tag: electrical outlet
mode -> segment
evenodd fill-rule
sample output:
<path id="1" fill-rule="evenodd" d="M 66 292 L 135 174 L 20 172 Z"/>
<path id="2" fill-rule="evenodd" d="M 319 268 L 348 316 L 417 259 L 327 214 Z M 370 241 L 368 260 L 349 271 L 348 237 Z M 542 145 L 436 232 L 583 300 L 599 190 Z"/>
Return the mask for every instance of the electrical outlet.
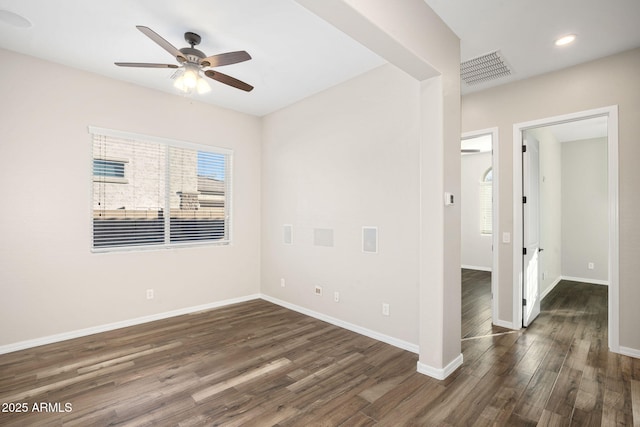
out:
<path id="1" fill-rule="evenodd" d="M 147 289 L 146 292 L 146 297 L 149 301 L 150 300 L 154 298 L 154 290 L 152 289 Z"/>
<path id="2" fill-rule="evenodd" d="M 320 296 L 322 296 L 322 287 L 318 286 L 315 286 L 315 290 L 314 291 L 315 295 Z"/>
<path id="3" fill-rule="evenodd" d="M 390 308 L 388 303 L 383 303 L 382 306 L 382 314 L 385 316 L 389 316 L 390 314 Z"/>
<path id="4" fill-rule="evenodd" d="M 596 267 L 594 267 L 594 263 L 593 262 L 589 262 L 588 265 L 588 269 L 592 270 Z"/>
<path id="5" fill-rule="evenodd" d="M 340 298 L 339 292 L 337 291 L 335 291 L 334 294 L 334 302 L 339 302 Z"/>
<path id="6" fill-rule="evenodd" d="M 285 280 L 286 279 L 282 278 L 280 280 L 280 285 L 281 287 L 285 287 Z"/>

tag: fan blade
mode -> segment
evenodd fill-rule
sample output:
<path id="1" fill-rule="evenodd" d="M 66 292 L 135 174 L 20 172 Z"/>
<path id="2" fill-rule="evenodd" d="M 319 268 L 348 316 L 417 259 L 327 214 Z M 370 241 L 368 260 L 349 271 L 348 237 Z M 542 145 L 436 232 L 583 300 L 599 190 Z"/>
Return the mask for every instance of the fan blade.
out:
<path id="1" fill-rule="evenodd" d="M 131 67 L 154 68 L 179 68 L 179 66 L 174 64 L 167 64 L 145 63 L 140 63 L 120 62 L 115 62 L 114 64 L 118 66 L 125 67 Z"/>
<path id="2" fill-rule="evenodd" d="M 212 79 L 228 85 L 248 92 L 252 90 L 253 86 L 227 75 L 216 71 L 208 70 L 204 72 L 206 76 Z"/>
<path id="3" fill-rule="evenodd" d="M 180 62 L 186 62 L 187 60 L 183 53 L 159 35 L 149 28 L 145 26 L 136 26 L 136 28 L 148 37 L 157 44 L 168 52 L 173 56 Z"/>
<path id="4" fill-rule="evenodd" d="M 201 60 L 201 65 L 204 67 L 214 67 L 228 65 L 237 63 L 245 61 L 252 59 L 250 55 L 245 51 L 235 51 L 211 56 Z"/>

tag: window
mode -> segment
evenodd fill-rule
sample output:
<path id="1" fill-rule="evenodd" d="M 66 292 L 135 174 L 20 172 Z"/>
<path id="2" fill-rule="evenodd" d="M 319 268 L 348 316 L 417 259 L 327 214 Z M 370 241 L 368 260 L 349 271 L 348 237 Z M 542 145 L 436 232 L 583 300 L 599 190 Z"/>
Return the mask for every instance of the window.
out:
<path id="1" fill-rule="evenodd" d="M 492 168 L 489 168 L 484 174 L 480 183 L 480 230 L 481 234 L 492 234 Z"/>
<path id="2" fill-rule="evenodd" d="M 125 162 L 111 160 L 93 159 L 93 168 L 94 176 L 104 177 L 123 178 L 125 177 L 124 168 Z"/>
<path id="3" fill-rule="evenodd" d="M 231 174 L 232 151 L 170 140 L 103 129 L 92 128 L 93 170 L 92 223 L 92 245 L 94 250 L 107 250 L 142 247 L 171 247 L 179 245 L 206 244 L 227 244 L 230 240 Z"/>
<path id="4" fill-rule="evenodd" d="M 93 163 L 93 176 L 94 181 L 124 184 L 128 182 L 126 178 L 125 166 L 128 160 L 124 159 L 113 159 L 95 158 L 94 156 Z"/>
<path id="5" fill-rule="evenodd" d="M 492 183 L 492 168 L 489 168 L 485 173 L 483 177 L 483 182 L 488 183 Z"/>

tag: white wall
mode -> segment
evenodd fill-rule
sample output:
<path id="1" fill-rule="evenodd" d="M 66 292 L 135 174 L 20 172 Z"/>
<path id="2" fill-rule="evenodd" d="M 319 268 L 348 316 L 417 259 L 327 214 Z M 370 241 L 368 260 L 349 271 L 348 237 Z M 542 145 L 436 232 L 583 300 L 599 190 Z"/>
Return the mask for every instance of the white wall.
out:
<path id="1" fill-rule="evenodd" d="M 640 154 L 640 144 L 636 144 L 640 129 L 640 79 L 637 71 L 640 67 L 640 49 L 634 49 L 567 69 L 481 91 L 464 96 L 462 102 L 462 123 L 463 133 L 493 127 L 499 127 L 500 177 L 499 188 L 500 212 L 499 232 L 513 232 L 513 124 L 614 105 L 618 105 L 619 129 L 619 285 L 620 305 L 618 314 L 620 321 L 619 345 L 640 353 L 640 335 L 636 329 L 640 321 L 640 312 L 635 305 L 640 299 L 640 288 L 637 284 L 637 279 L 640 275 L 640 225 L 637 220 L 637 213 L 640 209 L 640 193 L 637 189 L 637 184 L 640 180 L 640 169 L 636 164 Z M 513 249 L 510 244 L 502 243 L 499 258 L 500 273 L 498 318 L 502 321 L 513 322 Z"/>
<path id="2" fill-rule="evenodd" d="M 461 155 L 461 195 L 460 199 L 461 209 L 461 263 L 463 268 L 469 268 L 490 271 L 492 267 L 492 235 L 480 233 L 480 186 L 483 178 L 488 169 L 491 168 L 492 160 L 490 152 L 478 153 Z"/>
<path id="3" fill-rule="evenodd" d="M 606 137 L 586 140 L 565 142 L 561 143 L 562 157 L 562 275 L 568 277 L 589 282 L 604 283 L 608 282 L 608 202 L 607 171 L 607 144 Z M 589 263 L 594 263 L 594 269 L 587 268 Z"/>
<path id="4" fill-rule="evenodd" d="M 124 83 L 0 49 L 0 94 L 4 108 L 0 117 L 0 326 L 0 346 L 204 304 L 257 294 L 259 290 L 260 226 L 260 119 L 175 96 Z M 91 253 L 91 139 L 86 127 L 90 125 L 199 143 L 233 149 L 235 153 L 233 244 L 229 246 L 109 253 Z M 145 300 L 146 288 L 155 288 L 155 300 Z"/>
<path id="5" fill-rule="evenodd" d="M 41 89 L 21 98 L 21 78 L 38 80 L 37 70 L 44 68 L 39 61 L 26 60 L 3 72 L 2 95 L 23 110 L 33 109 L 33 117 L 60 118 L 65 128 L 79 128 L 72 132 L 55 129 L 56 147 L 64 147 L 76 157 L 87 124 L 207 143 L 206 135 L 219 135 L 225 146 L 236 150 L 236 193 L 244 196 L 233 199 L 236 212 L 235 243 L 232 247 L 107 255 L 100 258 L 81 252 L 89 243 L 89 227 L 82 228 L 84 199 L 73 192 L 74 224 L 59 215 L 53 219 L 73 229 L 75 241 L 64 242 L 73 249 L 62 257 L 61 269 L 48 265 L 45 271 L 58 282 L 68 278 L 75 282 L 52 300 L 64 312 L 63 321 L 47 325 L 32 325 L 36 336 L 169 310 L 178 307 L 250 294 L 258 288 L 260 249 L 260 120 L 116 82 L 105 81 L 101 77 L 53 67 Z M 412 76 L 413 94 L 400 102 L 416 103 L 414 110 L 417 149 L 409 160 L 418 166 L 393 167 L 407 187 L 414 184 L 416 192 L 410 195 L 401 188 L 384 195 L 401 204 L 370 218 L 384 225 L 380 230 L 380 256 L 384 250 L 389 264 L 381 268 L 369 259 L 357 268 L 365 296 L 371 288 L 367 281 L 370 270 L 392 272 L 380 296 L 388 296 L 392 314 L 381 329 L 397 338 L 420 342 L 420 372 L 443 377 L 462 363 L 460 331 L 460 206 L 443 207 L 443 192 L 460 193 L 460 120 L 459 39 L 422 0 L 405 0 L 401 7 L 384 0 L 344 0 L 328 2 L 297 0 Z M 316 115 L 299 115 L 299 121 L 274 126 L 285 141 L 296 144 L 306 131 L 324 133 L 323 143 L 333 148 L 332 134 L 313 126 L 316 119 L 335 123 L 343 138 L 355 127 L 383 130 L 388 122 L 375 123 L 381 112 L 366 105 L 367 117 L 349 109 L 346 118 L 329 111 L 340 111 L 342 106 L 333 104 Z M 331 201 L 335 189 L 340 200 L 352 203 L 338 208 L 347 210 L 347 224 L 342 224 L 335 206 L 324 206 L 328 213 L 320 212 L 308 226 L 325 221 L 335 221 L 338 232 L 358 222 L 357 236 L 336 232 L 336 245 L 359 240 L 360 228 L 366 218 L 360 216 L 359 193 L 346 198 L 342 189 L 319 188 L 316 194 Z M 333 171 L 360 170 L 361 154 L 381 165 L 379 153 L 371 157 L 359 148 L 346 159 L 324 157 L 321 146 L 314 148 L 321 164 L 349 160 L 323 172 L 330 177 Z M 379 81 L 366 92 L 375 107 L 388 112 L 388 107 L 377 100 L 376 92 L 397 100 L 388 90 L 389 81 Z M 3 319 L 16 324 L 27 318 L 37 319 L 35 312 L 45 306 L 45 317 L 53 311 L 43 303 L 23 315 L 15 310 L 2 311 Z M 77 158 L 65 172 L 68 182 L 80 186 L 89 173 Z M 138 296 L 149 282 L 162 284 L 153 307 L 148 301 L 138 302 Z M 17 124 L 7 135 L 10 141 L 30 121 L 14 113 L 5 122 Z M 37 293 L 43 289 L 41 278 L 28 278 L 24 293 Z M 216 270 L 216 281 L 200 273 L 184 273 L 204 264 Z M 406 159 L 406 147 L 400 147 L 386 154 L 391 161 Z M 15 231 L 9 243 L 1 247 L 3 256 L 21 242 Z M 13 192 L 10 197 L 23 206 L 33 193 Z M 415 130 L 388 123 L 400 136 L 382 133 L 395 139 Z M 313 263 L 326 262 L 323 252 L 303 261 L 315 272 Z M 51 173 L 54 165 L 40 160 L 38 177 Z M 268 189 L 261 200 L 268 204 L 264 221 L 270 221 L 271 201 Z M 347 175 L 355 191 L 362 188 L 359 175 Z M 24 263 L 6 276 L 16 283 Z M 418 217 L 410 239 L 405 234 L 413 216 Z M 28 164 L 29 156 L 23 151 L 14 165 Z M 95 277 L 96 263 L 111 274 Z M 24 258 L 27 251 L 12 256 L 5 265 Z M 405 293 L 412 273 L 416 279 L 412 292 Z M 265 130 L 266 145 L 279 143 Z M 335 256 L 336 267 L 346 271 L 344 260 Z M 74 91 L 65 100 L 42 103 L 51 98 L 65 98 L 71 87 Z M 382 168 L 377 179 L 390 192 L 382 177 L 387 172 Z M 28 302 L 29 296 L 18 295 L 12 302 Z M 413 271 L 400 271 L 397 266 L 413 264 Z M 37 253 L 44 258 L 52 252 L 50 246 Z M 326 185 L 319 177 L 313 177 L 310 184 Z M 267 230 L 264 248 L 272 249 Z M 263 281 L 268 288 L 271 274 L 267 271 Z M 263 165 L 270 168 L 272 160 L 264 159 Z M 274 180 L 266 184 L 276 186 L 284 183 Z M 370 324 L 376 328 L 382 324 L 379 319 Z M 347 123 L 352 115 L 361 122 Z M 416 182 L 410 185 L 410 175 L 415 174 Z M 393 289 L 401 282 L 402 293 Z M 19 144 L 33 138 L 20 137 Z M 262 177 L 274 178 L 269 170 Z M 92 289 L 81 286 L 93 282 Z M 306 213 L 303 205 L 294 207 Z M 58 109 L 51 114 L 51 103 Z M 14 173 L 19 165 L 7 169 Z M 50 201 L 60 206 L 58 198 Z M 390 216 L 398 223 L 391 225 Z"/>
<path id="6" fill-rule="evenodd" d="M 262 181 L 262 291 L 270 296 L 418 346 L 418 287 L 419 171 L 419 82 L 391 65 L 386 65 L 311 97 L 264 118 Z M 361 230 L 362 226 L 376 226 L 379 231 L 379 250 L 377 254 L 362 253 Z M 334 247 L 314 246 L 314 228 L 333 229 Z M 293 224 L 294 245 L 283 244 L 283 224 Z M 381 303 L 390 303 L 390 317 L 381 315 Z M 314 296 L 315 285 L 323 286 L 323 297 Z M 340 303 L 333 302 L 334 291 L 340 292 Z M 280 287 L 280 278 L 285 279 L 286 287 Z"/>
<path id="7" fill-rule="evenodd" d="M 460 193 L 460 78 L 460 40 L 423 0 L 403 0 L 401 5 L 383 0 L 336 0 L 332 1 L 296 0 L 328 21 L 420 82 L 419 95 L 420 120 L 419 143 L 420 182 L 419 187 L 419 278 L 417 299 L 419 307 L 419 337 L 420 355 L 418 366 L 420 372 L 443 379 L 462 363 L 460 336 L 461 325 L 460 312 L 461 297 L 460 286 L 460 205 L 443 207 L 443 192 Z"/>

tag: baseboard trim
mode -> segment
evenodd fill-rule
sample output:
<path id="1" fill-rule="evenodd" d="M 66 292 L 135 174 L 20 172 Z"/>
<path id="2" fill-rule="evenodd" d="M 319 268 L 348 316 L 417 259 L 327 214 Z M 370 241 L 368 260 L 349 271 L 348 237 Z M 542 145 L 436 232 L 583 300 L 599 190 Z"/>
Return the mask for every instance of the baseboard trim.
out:
<path id="1" fill-rule="evenodd" d="M 461 265 L 461 268 L 464 269 L 474 270 L 490 272 L 492 271 L 492 268 L 490 267 L 475 266 L 467 265 Z"/>
<path id="2" fill-rule="evenodd" d="M 603 280 L 584 278 L 568 276 L 561 276 L 561 280 L 565 280 L 570 281 L 586 283 L 591 284 L 601 285 L 608 286 L 609 284 L 608 280 Z"/>
<path id="3" fill-rule="evenodd" d="M 417 363 L 417 372 L 429 376 L 438 380 L 444 380 L 459 367 L 463 365 L 463 355 L 459 354 L 457 357 L 443 368 L 435 368 L 420 362 L 419 360 Z"/>
<path id="4" fill-rule="evenodd" d="M 331 324 L 368 337 L 414 353 L 419 353 L 419 346 L 415 344 L 386 335 L 324 314 L 314 311 L 310 309 L 275 298 L 268 295 L 262 294 L 261 298 L 272 303 Z"/>
<path id="5" fill-rule="evenodd" d="M 76 338 L 92 335 L 97 333 L 106 332 L 122 328 L 165 319 L 186 314 L 190 314 L 234 304 L 253 300 L 261 298 L 259 294 L 255 294 L 242 297 L 224 300 L 220 301 L 151 315 L 107 324 L 43 337 L 0 346 L 0 354 L 4 354 Z"/>
<path id="6" fill-rule="evenodd" d="M 635 358 L 640 359 L 640 350 L 621 346 L 619 348 L 619 353 L 623 355 Z"/>

